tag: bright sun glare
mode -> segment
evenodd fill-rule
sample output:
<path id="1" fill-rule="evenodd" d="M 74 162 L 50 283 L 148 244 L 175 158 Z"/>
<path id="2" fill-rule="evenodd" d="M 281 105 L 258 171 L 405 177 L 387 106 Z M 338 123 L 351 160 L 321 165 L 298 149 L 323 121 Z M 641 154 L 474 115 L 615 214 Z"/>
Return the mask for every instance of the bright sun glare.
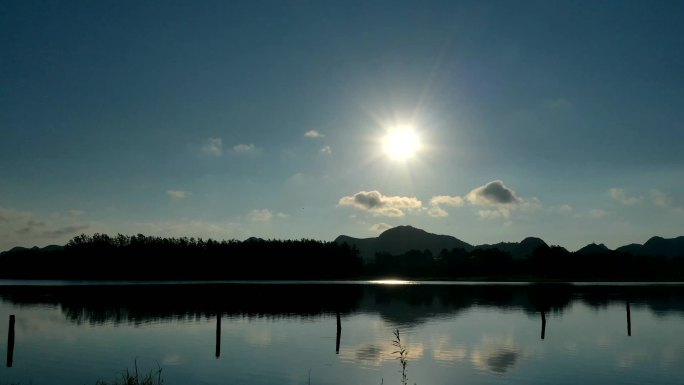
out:
<path id="1" fill-rule="evenodd" d="M 421 147 L 420 139 L 417 133 L 410 127 L 397 127 L 388 131 L 382 141 L 383 149 L 387 156 L 394 160 L 401 161 L 405 161 L 414 157 Z"/>

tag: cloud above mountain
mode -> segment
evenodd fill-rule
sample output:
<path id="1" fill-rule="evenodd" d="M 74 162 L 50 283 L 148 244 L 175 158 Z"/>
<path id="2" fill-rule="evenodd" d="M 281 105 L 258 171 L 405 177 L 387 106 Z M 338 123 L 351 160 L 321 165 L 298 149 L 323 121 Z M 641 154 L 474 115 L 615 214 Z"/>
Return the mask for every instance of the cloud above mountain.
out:
<path id="1" fill-rule="evenodd" d="M 371 191 L 361 191 L 351 196 L 345 196 L 340 199 L 338 204 L 342 206 L 351 206 L 361 210 L 367 211 L 376 215 L 392 217 L 401 217 L 405 215 L 407 211 L 414 209 L 418 209 L 422 207 L 422 202 L 415 197 L 395 196 L 384 195 L 376 190 Z"/>
<path id="2" fill-rule="evenodd" d="M 636 205 L 642 201 L 643 197 L 637 196 L 628 196 L 624 189 L 620 188 L 612 188 L 608 190 L 611 198 L 621 204 L 629 206 Z"/>
<path id="3" fill-rule="evenodd" d="M 501 180 L 494 180 L 482 186 L 475 188 L 466 195 L 468 202 L 475 205 L 491 206 L 502 205 L 516 205 L 524 202 L 522 198 L 518 197 L 514 191 L 506 186 Z"/>

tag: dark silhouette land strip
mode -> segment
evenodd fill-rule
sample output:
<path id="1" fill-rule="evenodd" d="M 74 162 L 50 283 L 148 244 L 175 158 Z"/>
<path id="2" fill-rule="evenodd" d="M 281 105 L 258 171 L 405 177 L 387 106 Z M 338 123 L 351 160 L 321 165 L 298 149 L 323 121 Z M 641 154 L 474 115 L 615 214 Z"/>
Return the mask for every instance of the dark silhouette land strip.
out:
<path id="1" fill-rule="evenodd" d="M 452 237 L 432 234 L 409 226 L 400 226 L 386 231 L 377 238 L 359 239 L 341 236 L 334 243 L 311 240 L 267 240 L 252 238 L 245 241 L 220 241 L 191 238 L 163 238 L 159 237 L 97 234 L 76 236 L 65 246 L 52 246 L 42 249 L 16 248 L 0 254 L 0 278 L 29 279 L 144 280 L 336 280 L 386 278 L 464 280 L 545 281 L 684 281 L 684 237 L 669 239 L 654 237 L 643 245 L 629 245 L 613 250 L 601 245 L 590 245 L 572 253 L 559 246 L 550 246 L 538 238 L 527 238 L 519 243 L 513 242 L 473 246 Z"/>

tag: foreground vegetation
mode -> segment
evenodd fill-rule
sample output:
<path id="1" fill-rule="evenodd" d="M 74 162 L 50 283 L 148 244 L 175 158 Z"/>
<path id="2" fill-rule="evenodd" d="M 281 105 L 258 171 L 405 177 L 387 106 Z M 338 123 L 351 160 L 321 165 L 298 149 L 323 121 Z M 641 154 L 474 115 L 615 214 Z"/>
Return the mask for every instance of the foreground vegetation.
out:
<path id="1" fill-rule="evenodd" d="M 524 258 L 514 257 L 509 253 L 495 248 L 466 250 L 459 248 L 443 250 L 435 256 L 429 251 L 414 250 L 398 255 L 378 252 L 372 260 L 362 260 L 357 249 L 348 245 L 312 240 L 267 240 L 252 238 L 245 241 L 220 241 L 189 238 L 163 238 L 159 237 L 95 234 L 77 236 L 65 246 L 48 249 L 20 249 L 0 254 L 0 278 L 40 279 L 149 280 L 310 280 L 359 279 L 393 277 L 412 279 L 551 281 L 605 280 L 609 281 L 684 280 L 684 256 L 636 255 L 624 251 L 602 250 L 570 253 L 562 247 L 540 245 Z"/>
<path id="2" fill-rule="evenodd" d="M 138 374 L 137 361 L 135 364 L 135 370 L 132 374 L 127 368 L 125 372 L 121 374 L 121 378 L 111 382 L 99 381 L 95 385 L 163 385 L 163 380 L 161 376 L 162 369 L 160 366 L 157 371 L 152 371 L 142 377 Z"/>

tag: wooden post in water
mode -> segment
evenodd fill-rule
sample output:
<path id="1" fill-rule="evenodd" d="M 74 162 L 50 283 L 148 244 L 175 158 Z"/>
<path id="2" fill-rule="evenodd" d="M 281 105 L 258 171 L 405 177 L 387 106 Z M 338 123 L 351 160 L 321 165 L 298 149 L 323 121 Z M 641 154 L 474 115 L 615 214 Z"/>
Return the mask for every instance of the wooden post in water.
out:
<path id="1" fill-rule="evenodd" d="M 339 310 L 336 314 L 337 331 L 336 336 L 336 354 L 339 354 L 340 343 L 341 337 L 341 322 Z"/>
<path id="2" fill-rule="evenodd" d="M 9 318 L 8 342 L 7 349 L 7 364 L 6 362 L 7 367 L 12 367 L 13 363 L 13 354 L 15 338 L 15 315 L 10 315 Z"/>
<path id="3" fill-rule="evenodd" d="M 628 300 L 626 303 L 627 325 L 627 330 L 628 336 L 631 336 L 631 316 L 630 303 Z"/>
<path id="4" fill-rule="evenodd" d="M 221 343 L 221 313 L 217 313 L 216 334 L 216 338 L 215 357 L 218 359 L 220 357 Z"/>
<path id="5" fill-rule="evenodd" d="M 545 338 L 546 320 L 545 313 L 543 310 L 541 313 L 542 326 L 541 333 L 541 339 L 544 340 Z"/>

